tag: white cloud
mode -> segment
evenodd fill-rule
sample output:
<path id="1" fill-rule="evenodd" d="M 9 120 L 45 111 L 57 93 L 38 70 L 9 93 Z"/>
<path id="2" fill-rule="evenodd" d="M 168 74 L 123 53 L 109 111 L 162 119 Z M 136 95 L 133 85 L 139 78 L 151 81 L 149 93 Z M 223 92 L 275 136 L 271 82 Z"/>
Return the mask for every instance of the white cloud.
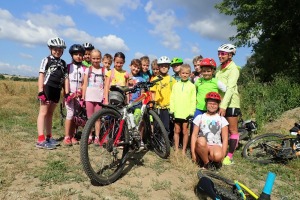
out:
<path id="1" fill-rule="evenodd" d="M 36 69 L 30 66 L 21 64 L 22 65 L 16 65 L 18 66 L 11 65 L 7 63 L 1 62 L 0 60 L 0 69 L 1 73 L 6 74 L 18 75 L 27 76 L 32 76 L 32 74 L 36 74 Z"/>
<path id="2" fill-rule="evenodd" d="M 24 53 L 20 53 L 19 55 L 23 58 L 30 59 L 34 58 L 33 57 L 32 55 Z"/>
<path id="3" fill-rule="evenodd" d="M 151 33 L 158 36 L 162 38 L 161 43 L 166 47 L 172 49 L 179 49 L 181 44 L 181 40 L 180 36 L 176 33 L 174 29 L 178 26 L 178 21 L 175 14 L 173 10 L 169 9 L 159 12 L 153 9 L 153 4 L 150 0 L 144 8 L 146 12 L 148 15 L 148 22 L 152 24 L 154 27 L 154 29 L 150 30 L 150 34 Z"/>

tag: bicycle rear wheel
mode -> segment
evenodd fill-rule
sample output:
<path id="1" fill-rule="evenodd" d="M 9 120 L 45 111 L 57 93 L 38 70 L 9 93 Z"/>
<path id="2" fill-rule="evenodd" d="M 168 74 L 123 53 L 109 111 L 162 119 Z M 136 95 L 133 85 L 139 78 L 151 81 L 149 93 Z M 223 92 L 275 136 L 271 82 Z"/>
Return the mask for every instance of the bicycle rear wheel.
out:
<path id="1" fill-rule="evenodd" d="M 80 153 L 82 165 L 85 172 L 90 179 L 93 180 L 102 185 L 107 185 L 112 183 L 117 180 L 120 176 L 124 168 L 127 156 L 129 152 L 129 144 L 128 142 L 129 138 L 126 124 L 125 122 L 122 129 L 121 124 L 121 115 L 116 110 L 104 108 L 94 114 L 87 122 L 86 126 L 84 128 L 80 144 Z M 99 143 L 95 144 L 89 144 L 89 138 L 90 134 L 96 132 L 95 128 L 100 121 L 100 126 Z M 118 141 L 116 138 L 119 131 L 121 131 L 121 136 Z"/>
<path id="2" fill-rule="evenodd" d="M 203 177 L 208 177 L 214 184 L 214 190 L 216 194 L 226 200 L 241 200 L 243 199 L 240 195 L 237 190 L 234 182 L 214 172 L 207 170 L 199 170 L 197 174 L 199 179 L 199 180 Z"/>
<path id="3" fill-rule="evenodd" d="M 147 144 L 149 144 L 153 149 L 156 154 L 160 157 L 165 159 L 169 157 L 170 153 L 170 144 L 168 136 L 165 128 L 157 113 L 152 110 L 150 110 L 147 112 L 149 113 L 144 115 L 144 119 L 143 119 L 145 123 L 144 136 Z"/>
<path id="4" fill-rule="evenodd" d="M 282 139 L 284 135 L 276 133 L 266 133 L 268 134 L 263 134 L 255 137 L 248 142 L 246 144 L 243 149 L 243 157 L 251 161 L 260 163 L 264 164 L 269 163 L 276 161 L 276 155 L 278 151 L 282 148 Z"/>

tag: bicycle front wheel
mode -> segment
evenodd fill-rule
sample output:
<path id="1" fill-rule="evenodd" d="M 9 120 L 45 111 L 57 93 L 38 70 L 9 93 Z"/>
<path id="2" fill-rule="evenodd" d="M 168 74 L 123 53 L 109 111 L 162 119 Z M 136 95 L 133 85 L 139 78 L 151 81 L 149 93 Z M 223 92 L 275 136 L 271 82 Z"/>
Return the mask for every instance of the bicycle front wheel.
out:
<path id="1" fill-rule="evenodd" d="M 284 136 L 284 135 L 276 133 L 266 133 L 268 134 L 263 134 L 255 137 L 248 142 L 246 144 L 243 149 L 243 157 L 251 161 L 260 163 L 264 164 L 274 162 L 276 159 L 276 155 L 278 151 L 282 148 L 282 142 L 281 138 L 285 137 Z"/>
<path id="2" fill-rule="evenodd" d="M 145 127 L 144 131 L 145 131 L 143 135 L 145 136 L 146 142 L 148 144 L 152 147 L 155 153 L 160 157 L 165 159 L 169 157 L 170 153 L 170 144 L 169 140 L 168 135 L 164 126 L 157 113 L 152 110 L 149 110 L 147 114 L 144 117 Z"/>
<path id="3" fill-rule="evenodd" d="M 120 176 L 124 168 L 126 160 L 126 156 L 129 152 L 129 147 L 128 142 L 129 138 L 126 123 L 121 123 L 121 115 L 116 110 L 104 108 L 94 114 L 87 122 L 84 128 L 80 143 L 80 153 L 82 165 L 85 172 L 90 179 L 93 180 L 102 185 L 107 185 L 112 183 L 117 180 Z M 95 136 L 93 136 L 94 143 L 90 143 L 92 134 L 93 135 L 99 135 L 99 140 L 96 140 Z M 118 133 L 121 133 L 119 138 L 117 138 Z"/>

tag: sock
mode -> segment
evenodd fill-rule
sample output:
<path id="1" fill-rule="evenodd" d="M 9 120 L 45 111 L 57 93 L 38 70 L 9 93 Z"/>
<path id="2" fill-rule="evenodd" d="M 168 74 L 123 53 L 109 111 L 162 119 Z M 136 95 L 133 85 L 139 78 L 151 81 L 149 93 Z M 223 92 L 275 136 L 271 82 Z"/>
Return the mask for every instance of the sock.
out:
<path id="1" fill-rule="evenodd" d="M 38 142 L 42 142 L 46 140 L 45 139 L 44 133 L 43 135 L 39 135 L 38 138 Z"/>
<path id="2" fill-rule="evenodd" d="M 228 156 L 232 159 L 234 151 L 236 148 L 238 144 L 239 140 L 239 134 L 237 133 L 235 134 L 231 134 L 230 137 L 229 144 L 229 148 L 227 156 Z"/>
<path id="3" fill-rule="evenodd" d="M 52 138 L 52 134 L 47 134 L 47 138 Z"/>

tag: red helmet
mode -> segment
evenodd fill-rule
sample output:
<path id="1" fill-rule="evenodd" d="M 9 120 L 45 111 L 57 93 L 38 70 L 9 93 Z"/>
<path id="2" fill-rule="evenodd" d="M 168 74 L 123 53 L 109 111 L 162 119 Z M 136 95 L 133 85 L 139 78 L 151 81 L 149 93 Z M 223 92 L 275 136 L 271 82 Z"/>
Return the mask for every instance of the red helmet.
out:
<path id="1" fill-rule="evenodd" d="M 213 60 L 215 59 L 209 58 L 203 58 L 200 63 L 200 67 L 209 66 L 213 68 L 214 69 L 216 69 L 216 65 L 217 66 L 215 61 Z"/>
<path id="2" fill-rule="evenodd" d="M 221 102 L 221 97 L 219 93 L 215 92 L 210 92 L 206 94 L 205 101 L 207 101 L 209 99 L 215 100 L 219 102 Z"/>

